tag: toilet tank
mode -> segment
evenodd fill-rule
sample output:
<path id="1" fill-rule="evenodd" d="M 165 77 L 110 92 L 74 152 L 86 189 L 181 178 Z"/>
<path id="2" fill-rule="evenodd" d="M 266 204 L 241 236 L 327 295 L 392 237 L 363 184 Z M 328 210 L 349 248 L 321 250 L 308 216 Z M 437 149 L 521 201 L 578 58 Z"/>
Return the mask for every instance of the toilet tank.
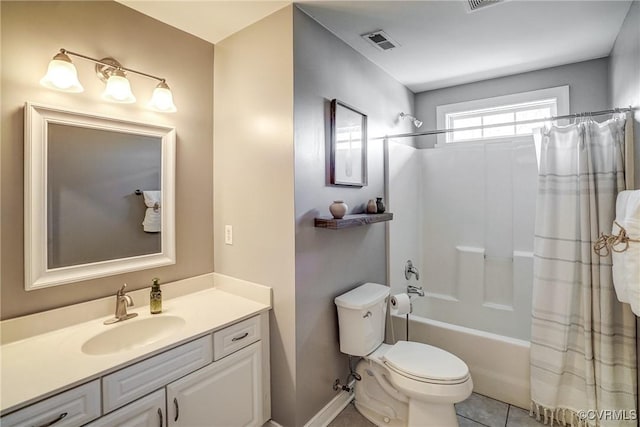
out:
<path id="1" fill-rule="evenodd" d="M 340 348 L 341 352 L 355 356 L 366 356 L 378 347 L 384 340 L 386 307 L 389 294 L 389 287 L 374 283 L 366 283 L 334 299 L 338 313 Z"/>

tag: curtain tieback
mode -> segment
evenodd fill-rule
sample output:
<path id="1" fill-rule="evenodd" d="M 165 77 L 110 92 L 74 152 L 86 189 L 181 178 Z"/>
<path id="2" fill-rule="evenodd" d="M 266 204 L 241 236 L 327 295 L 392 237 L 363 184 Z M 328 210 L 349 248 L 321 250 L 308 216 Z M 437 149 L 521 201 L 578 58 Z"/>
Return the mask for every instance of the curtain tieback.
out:
<path id="1" fill-rule="evenodd" d="M 633 239 L 628 236 L 625 228 L 620 225 L 616 220 L 613 224 L 617 225 L 620 230 L 617 235 L 609 235 L 601 233 L 599 238 L 595 242 L 593 246 L 594 252 L 601 257 L 605 257 L 610 255 L 611 251 L 618 253 L 626 251 L 629 246 L 629 242 L 640 243 L 640 239 Z"/>

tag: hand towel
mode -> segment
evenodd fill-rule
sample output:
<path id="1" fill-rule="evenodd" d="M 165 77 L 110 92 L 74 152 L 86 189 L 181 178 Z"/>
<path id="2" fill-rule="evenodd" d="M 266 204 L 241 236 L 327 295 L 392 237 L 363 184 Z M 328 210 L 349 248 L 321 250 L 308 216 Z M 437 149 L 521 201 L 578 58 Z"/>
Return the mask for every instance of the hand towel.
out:
<path id="1" fill-rule="evenodd" d="M 142 223 L 144 232 L 161 232 L 161 214 L 160 210 L 161 206 L 161 191 L 143 191 L 145 204 L 147 207 L 144 219 Z"/>
<path id="2" fill-rule="evenodd" d="M 612 248 L 612 269 L 614 286 L 619 301 L 629 303 L 633 312 L 640 317 L 640 240 L 640 220 L 640 190 L 619 192 L 616 202 L 616 222 L 626 230 L 627 237 L 637 241 L 629 241 L 627 250 L 618 252 L 626 247 L 626 243 L 619 243 Z M 612 235 L 618 235 L 621 230 L 614 222 L 612 229 Z"/>

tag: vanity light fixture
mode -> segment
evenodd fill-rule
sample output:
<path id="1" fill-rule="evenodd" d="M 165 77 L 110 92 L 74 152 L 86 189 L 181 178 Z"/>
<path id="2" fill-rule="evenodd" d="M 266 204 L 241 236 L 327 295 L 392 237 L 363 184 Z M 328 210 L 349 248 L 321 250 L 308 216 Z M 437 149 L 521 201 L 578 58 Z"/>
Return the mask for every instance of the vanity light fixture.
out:
<path id="1" fill-rule="evenodd" d="M 122 66 L 117 60 L 110 58 L 96 59 L 62 48 L 59 53 L 55 55 L 49 65 L 47 73 L 40 82 L 43 86 L 53 89 L 68 92 L 80 92 L 84 90 L 78 79 L 77 72 L 69 56 L 75 56 L 95 63 L 96 74 L 106 85 L 102 98 L 112 102 L 125 103 L 135 103 L 136 99 L 132 92 L 130 83 L 126 76 L 127 72 L 136 74 L 159 81 L 147 106 L 153 110 L 161 112 L 177 112 L 172 94 L 164 78 L 159 77 Z"/>
<path id="2" fill-rule="evenodd" d="M 413 124 L 416 128 L 420 128 L 423 124 L 423 122 L 411 115 L 401 112 L 399 115 L 400 119 L 409 119 Z"/>
<path id="3" fill-rule="evenodd" d="M 136 99 L 131 90 L 130 84 L 124 72 L 120 69 L 114 69 L 106 82 L 106 86 L 101 98 L 114 102 L 125 103 L 134 103 Z"/>
<path id="4" fill-rule="evenodd" d="M 51 89 L 75 93 L 83 92 L 84 90 L 78 79 L 77 71 L 68 55 L 62 50 L 50 61 L 46 75 L 40 80 L 41 85 Z"/>
<path id="5" fill-rule="evenodd" d="M 176 108 L 173 102 L 172 92 L 170 91 L 169 87 L 163 79 L 156 87 L 153 92 L 152 97 L 148 104 L 148 107 L 154 110 L 162 112 L 177 112 Z"/>

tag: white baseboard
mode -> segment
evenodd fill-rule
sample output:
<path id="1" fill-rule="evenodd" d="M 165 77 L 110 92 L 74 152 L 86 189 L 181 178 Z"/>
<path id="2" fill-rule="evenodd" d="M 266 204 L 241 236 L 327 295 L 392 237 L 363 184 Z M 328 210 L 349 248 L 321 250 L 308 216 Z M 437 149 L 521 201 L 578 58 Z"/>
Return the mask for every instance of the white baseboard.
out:
<path id="1" fill-rule="evenodd" d="M 324 407 L 310 420 L 306 423 L 304 427 L 325 427 L 335 419 L 340 413 L 354 398 L 354 390 L 355 380 L 349 383 L 350 392 L 343 391 L 338 394 Z"/>

